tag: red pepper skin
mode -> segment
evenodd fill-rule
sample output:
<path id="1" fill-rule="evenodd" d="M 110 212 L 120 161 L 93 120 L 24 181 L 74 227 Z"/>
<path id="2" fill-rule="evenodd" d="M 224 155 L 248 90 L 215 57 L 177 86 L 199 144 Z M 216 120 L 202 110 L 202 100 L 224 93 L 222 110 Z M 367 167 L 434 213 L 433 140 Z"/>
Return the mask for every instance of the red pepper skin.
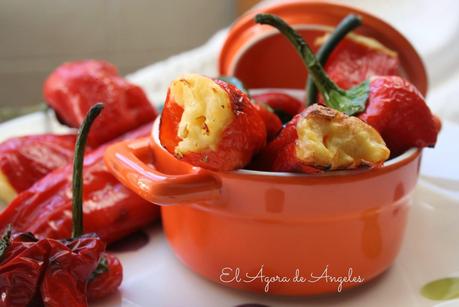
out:
<path id="1" fill-rule="evenodd" d="M 107 261 L 107 271 L 101 274 L 96 276 L 88 282 L 87 294 L 89 301 L 96 300 L 107 296 L 117 291 L 122 281 L 123 275 L 123 269 L 121 263 L 118 258 L 110 254 L 104 253 L 103 256 Z"/>
<path id="2" fill-rule="evenodd" d="M 0 269 L 0 306 L 27 306 L 37 295 L 40 278 L 46 267 L 46 260 L 48 256 L 48 246 L 47 242 L 36 242 L 36 239 L 30 234 L 15 234 L 10 238 L 10 243 L 4 254 L 1 258 Z"/>
<path id="3" fill-rule="evenodd" d="M 274 139 L 282 128 L 282 123 L 278 116 L 272 111 L 269 106 L 263 103 L 254 102 L 256 103 L 254 105 L 258 113 L 262 119 L 266 127 L 267 137 L 268 141 Z"/>
<path id="4" fill-rule="evenodd" d="M 322 106 L 318 104 L 314 104 L 293 118 L 284 128 L 275 140 L 268 144 L 256 159 L 255 168 L 263 170 L 282 172 L 317 173 L 325 170 L 350 169 L 362 166 L 379 167 L 389 156 L 389 152 L 382 138 L 376 130 L 355 117 L 351 117 L 333 109 Z M 351 148 L 360 148 L 355 151 Z"/>
<path id="5" fill-rule="evenodd" d="M 291 121 L 287 123 L 276 138 L 265 147 L 255 159 L 251 167 L 255 169 L 264 171 L 287 172 L 310 173 L 316 173 L 321 172 L 321 170 L 311 166 L 305 165 L 296 157 L 295 150 L 295 144 L 298 138 L 297 128 L 297 123 L 304 115 L 302 113 L 296 115 Z"/>
<path id="6" fill-rule="evenodd" d="M 55 240 L 47 240 L 50 246 L 50 250 L 47 267 L 43 277 L 40 289 L 42 300 L 45 306 L 50 307 L 59 307 L 65 302 L 66 306 L 72 307 L 87 306 L 87 282 L 92 272 L 96 269 L 99 259 L 105 248 L 105 243 L 92 233 L 67 242 L 62 242 Z"/>
<path id="7" fill-rule="evenodd" d="M 441 124 L 439 120 L 433 116 L 422 96 L 414 86 L 407 81 L 399 77 L 400 73 L 400 63 L 397 55 L 366 46 L 351 39 L 344 39 L 333 52 L 325 65 L 325 69 L 331 79 L 339 86 L 344 89 L 348 89 L 359 84 L 365 80 L 370 79 L 370 92 L 365 111 L 357 116 L 372 126 L 381 134 L 391 152 L 391 156 L 397 156 L 412 147 L 431 147 L 435 145 L 437 137 Z"/>
<path id="8" fill-rule="evenodd" d="M 60 66 L 49 76 L 44 85 L 44 96 L 49 106 L 55 110 L 58 117 L 62 122 L 71 127 L 80 127 L 85 115 L 91 106 L 98 102 L 104 102 L 105 108 L 104 112 L 94 123 L 88 139 L 88 144 L 96 146 L 111 140 L 118 136 L 153 120 L 157 114 L 155 110 L 140 87 L 130 83 L 121 77 L 114 66 L 106 62 L 90 60 L 65 63 Z"/>
<path id="9" fill-rule="evenodd" d="M 361 83 L 361 82 L 374 76 L 379 76 L 400 75 L 400 65 L 398 56 L 395 51 L 390 50 L 385 47 L 382 49 L 371 47 L 350 38 L 343 39 L 331 54 L 324 67 L 329 77 L 340 87 L 344 89 L 348 89 Z"/>
<path id="10" fill-rule="evenodd" d="M 160 216 L 158 207 L 147 202 L 125 187 L 110 174 L 103 163 L 104 149 L 109 145 L 104 145 L 86 156 L 84 163 L 84 193 L 83 197 L 84 225 L 86 231 L 97 233 L 104 241 L 111 242 L 121 238 L 146 225 Z M 47 238 L 62 239 L 70 237 L 72 221 L 71 214 L 72 206 L 71 191 L 72 165 L 68 165 L 47 175 L 24 192 L 20 193 L 0 215 L 0 229 L 5 229 L 9 223 L 18 231 L 29 231 L 39 238 Z M 123 136 L 118 140 L 147 136 L 151 129 L 151 123 Z"/>
<path id="11" fill-rule="evenodd" d="M 365 111 L 358 116 L 361 119 L 376 129 L 382 136 L 391 151 L 392 156 L 396 156 L 413 147 L 432 147 L 436 144 L 437 137 L 441 124 L 432 114 L 423 97 L 415 87 L 407 81 L 397 76 L 391 76 L 379 77 L 370 78 L 370 92 Z"/>
<path id="12" fill-rule="evenodd" d="M 105 244 L 96 234 L 87 234 L 75 239 L 59 241 L 52 239 L 36 239 L 31 233 L 14 233 L 11 238 L 9 244 L 1 260 L 0 267 L 0 290 L 2 306 L 25 306 L 30 305 L 61 306 L 65 302 L 66 306 L 87 306 L 87 284 L 90 276 L 97 266 L 99 260 L 105 248 Z M 118 263 L 117 269 L 122 271 L 122 266 Z M 111 255 L 112 259 L 112 264 L 117 260 Z"/>
<path id="13" fill-rule="evenodd" d="M 291 118 L 303 111 L 305 107 L 304 103 L 297 99 L 291 96 L 284 93 L 278 92 L 270 92 L 256 95 L 252 95 L 252 98 L 258 103 L 263 103 L 267 105 L 273 109 L 275 113 L 281 112 L 290 116 Z"/>
<path id="14" fill-rule="evenodd" d="M 227 171 L 241 168 L 249 163 L 253 155 L 261 149 L 265 144 L 267 136 L 265 124 L 247 95 L 231 84 L 225 82 L 220 80 L 214 80 L 228 95 L 230 100 L 234 118 L 223 131 L 216 150 L 207 150 L 199 152 L 189 152 L 181 156 L 175 156 L 193 165 L 217 171 Z M 175 149 L 181 139 L 177 135 L 179 123 L 183 113 L 183 108 L 177 104 L 171 96 L 169 90 L 161 118 L 160 131 L 159 135 L 161 143 L 170 153 L 175 154 Z"/>
<path id="15" fill-rule="evenodd" d="M 42 134 L 44 135 L 35 135 L 12 138 L 0 144 L 0 170 L 17 193 L 27 189 L 34 183 L 52 171 L 67 164 L 72 161 L 76 136 L 71 135 Z"/>
<path id="16" fill-rule="evenodd" d="M 359 84 L 366 79 L 370 80 L 370 92 L 365 111 L 357 116 L 372 126 L 381 134 L 391 152 L 391 156 L 397 156 L 412 147 L 431 147 L 435 145 L 437 137 L 441 124 L 438 119 L 434 118 L 423 97 L 414 86 L 407 81 L 399 77 L 400 73 L 400 64 L 397 54 L 390 54 L 379 49 L 371 48 L 348 38 L 341 42 L 331 55 L 325 66 L 326 71 L 331 79 L 339 86 L 344 89 L 348 89 Z"/>

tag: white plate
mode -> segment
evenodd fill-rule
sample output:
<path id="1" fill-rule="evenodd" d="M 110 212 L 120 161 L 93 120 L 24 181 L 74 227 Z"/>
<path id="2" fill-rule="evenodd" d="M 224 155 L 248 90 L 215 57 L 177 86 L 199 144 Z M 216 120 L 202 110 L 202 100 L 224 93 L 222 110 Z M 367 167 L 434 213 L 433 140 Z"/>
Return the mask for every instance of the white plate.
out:
<path id="1" fill-rule="evenodd" d="M 226 288 L 212 283 L 199 277 L 186 268 L 177 260 L 169 247 L 159 224 L 154 225 L 147 229 L 149 240 L 147 244 L 135 251 L 116 252 L 122 261 L 124 268 L 124 279 L 119 293 L 92 305 L 97 306 L 226 306 L 234 306 L 247 303 L 257 303 L 272 306 L 382 306 L 402 307 L 417 306 L 459 306 L 459 300 L 444 302 L 431 301 L 421 296 L 420 289 L 424 284 L 435 279 L 450 276 L 459 276 L 459 164 L 456 159 L 459 155 L 459 148 L 457 140 L 459 133 L 459 125 L 445 122 L 436 150 L 424 150 L 422 176 L 415 192 L 415 200 L 410 214 L 407 232 L 401 252 L 392 268 L 375 281 L 358 289 L 325 297 L 313 298 L 289 298 L 252 294 Z M 52 117 L 43 113 L 34 113 L 0 125 L 0 141 L 12 136 L 43 132 L 66 131 Z"/>

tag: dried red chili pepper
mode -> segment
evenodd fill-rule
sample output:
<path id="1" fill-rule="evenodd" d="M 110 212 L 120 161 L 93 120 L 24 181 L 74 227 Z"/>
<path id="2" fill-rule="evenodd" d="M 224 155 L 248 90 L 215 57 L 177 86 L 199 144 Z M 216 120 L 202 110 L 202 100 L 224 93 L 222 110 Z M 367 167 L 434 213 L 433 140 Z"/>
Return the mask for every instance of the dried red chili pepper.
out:
<path id="1" fill-rule="evenodd" d="M 317 60 L 309 47 L 300 36 L 291 27 L 278 17 L 267 14 L 260 14 L 256 16 L 257 23 L 268 24 L 278 29 L 296 48 L 315 83 L 324 98 L 325 104 L 349 115 L 357 114 L 362 119 L 377 129 L 384 139 L 393 155 L 397 155 L 412 147 L 418 147 L 435 146 L 438 132 L 438 127 L 431 112 L 422 96 L 416 88 L 407 81 L 397 76 L 375 76 L 346 91 L 337 86 L 334 82 L 330 80 Z"/>
<path id="2" fill-rule="evenodd" d="M 144 226 L 159 217 L 159 208 L 148 203 L 125 187 L 108 172 L 103 162 L 103 153 L 108 144 L 102 146 L 85 157 L 83 178 L 85 192 L 84 196 L 85 228 L 88 232 L 96 232 L 104 241 L 111 242 L 121 238 Z M 71 182 L 72 166 L 68 165 L 47 175 L 28 189 L 19 194 L 0 215 L 0 230 L 6 228 L 10 224 L 18 231 L 30 231 L 40 238 L 52 238 L 59 239 L 68 238 L 71 233 L 72 217 L 71 213 L 72 203 Z M 132 132 L 126 134 L 116 140 L 116 141 L 150 135 L 151 124 L 147 124 Z"/>
<path id="3" fill-rule="evenodd" d="M 262 170 L 309 173 L 316 173 L 322 170 L 351 169 L 363 166 L 379 166 L 389 157 L 389 152 L 378 132 L 373 128 L 357 118 L 349 116 L 330 108 L 315 104 L 293 118 L 273 141 L 266 146 L 256 160 L 255 167 Z"/>
<path id="4" fill-rule="evenodd" d="M 87 60 L 66 63 L 60 66 L 49 76 L 44 85 L 44 96 L 46 101 L 55 111 L 59 119 L 65 124 L 71 127 L 79 127 L 90 107 L 98 102 L 104 102 L 105 106 L 104 114 L 94 123 L 94 128 L 90 134 L 88 141 L 90 145 L 99 145 L 113 139 L 118 136 L 153 120 L 156 116 L 156 112 L 139 86 L 130 83 L 121 77 L 114 66 L 104 61 Z"/>
<path id="5" fill-rule="evenodd" d="M 253 155 L 263 147 L 266 141 L 266 128 L 262 119 L 246 94 L 231 84 L 197 75 L 187 75 L 172 82 L 169 90 L 161 117 L 160 132 L 160 139 L 163 146 L 178 158 L 195 165 L 214 170 L 231 170 L 243 167 L 250 161 Z"/>
<path id="6" fill-rule="evenodd" d="M 16 194 L 25 190 L 31 186 L 37 181 L 52 171 L 67 164 L 72 161 L 76 136 L 74 135 L 66 135 L 45 134 L 41 135 L 34 135 L 12 138 L 0 144 L 0 198 L 6 202 L 10 202 L 16 195 Z"/>

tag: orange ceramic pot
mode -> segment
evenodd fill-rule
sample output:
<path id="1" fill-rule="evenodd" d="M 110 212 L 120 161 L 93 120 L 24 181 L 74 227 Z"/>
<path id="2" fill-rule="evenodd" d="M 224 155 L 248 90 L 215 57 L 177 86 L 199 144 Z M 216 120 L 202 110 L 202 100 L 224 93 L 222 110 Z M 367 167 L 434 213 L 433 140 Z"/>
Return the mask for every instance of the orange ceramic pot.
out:
<path id="1" fill-rule="evenodd" d="M 112 173 L 124 184 L 149 201 L 161 205 L 164 229 L 171 246 L 178 258 L 192 270 L 218 283 L 240 289 L 284 295 L 310 295 L 333 292 L 363 284 L 380 274 L 392 264 L 400 248 L 406 224 L 412 192 L 418 178 L 421 150 L 413 149 L 390 161 L 380 168 L 333 172 L 313 175 L 263 172 L 244 170 L 228 172 L 213 172 L 194 167 L 178 160 L 161 146 L 158 138 L 159 118 L 154 125 L 151 138 L 124 142 L 113 145 L 106 151 L 105 162 Z"/>
<path id="2" fill-rule="evenodd" d="M 347 15 L 351 13 L 362 16 L 363 24 L 353 32 L 374 38 L 389 48 L 397 52 L 400 59 L 402 76 L 415 85 L 422 94 L 426 95 L 428 82 L 424 65 L 419 55 L 406 38 L 390 25 L 382 20 L 366 12 L 356 8 L 335 2 L 323 0 L 299 0 L 294 1 L 281 1 L 271 6 L 249 12 L 234 23 L 229 32 L 220 54 L 219 63 L 219 74 L 235 76 L 241 80 L 247 88 L 304 88 L 307 75 L 306 69 L 291 45 L 272 27 L 259 25 L 254 22 L 254 18 L 257 13 L 271 13 L 281 17 L 298 31 L 310 45 L 313 49 L 317 48 L 314 43 L 316 38 L 323 35 L 334 27 Z"/>
<path id="3" fill-rule="evenodd" d="M 155 122 L 151 138 L 124 142 L 113 145 L 106 151 L 105 162 L 113 174 L 124 184 L 149 201 L 161 205 L 164 229 L 171 246 L 178 258 L 192 270 L 218 283 L 240 289 L 284 295 L 311 295 L 335 292 L 360 285 L 379 275 L 392 264 L 400 248 L 407 219 L 412 192 L 418 179 L 421 150 L 413 149 L 375 169 L 332 172 L 316 175 L 262 172 L 243 170 L 228 172 L 214 172 L 195 167 L 176 159 L 161 146 L 158 138 L 159 118 Z M 257 12 L 253 11 L 239 19 L 232 27 L 220 55 L 219 68 L 222 75 L 234 75 L 242 80 L 248 88 L 304 88 L 306 73 L 301 62 L 289 44 L 271 28 L 254 24 L 253 18 Z M 347 6 L 326 1 L 288 1 L 261 10 L 278 15 L 297 28 L 310 43 L 351 12 L 363 16 L 364 24 L 357 32 L 375 38 L 399 53 L 403 73 L 424 95 L 427 90 L 426 72 L 419 56 L 406 39 L 390 25 L 367 13 Z"/>

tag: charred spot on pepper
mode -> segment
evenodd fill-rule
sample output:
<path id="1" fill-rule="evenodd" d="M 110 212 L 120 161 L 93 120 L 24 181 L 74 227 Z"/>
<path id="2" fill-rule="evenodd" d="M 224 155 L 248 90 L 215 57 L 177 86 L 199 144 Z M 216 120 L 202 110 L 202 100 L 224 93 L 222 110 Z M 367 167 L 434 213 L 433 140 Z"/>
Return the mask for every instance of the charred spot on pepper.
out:
<path id="1" fill-rule="evenodd" d="M 187 86 L 191 86 L 191 84 L 188 80 L 184 79 L 180 79 L 179 81 L 187 85 Z"/>
<path id="2" fill-rule="evenodd" d="M 176 158 L 180 160 L 183 159 L 183 154 L 179 152 L 176 152 L 175 155 Z"/>
<path id="3" fill-rule="evenodd" d="M 210 160 L 209 159 L 208 155 L 204 155 L 201 159 L 202 162 L 206 163 Z"/>
<path id="4" fill-rule="evenodd" d="M 1 260 L 4 254 L 10 243 L 11 236 L 12 234 L 12 230 L 11 225 L 8 225 L 7 229 L 5 231 L 2 236 L 0 240 L 0 260 Z"/>

